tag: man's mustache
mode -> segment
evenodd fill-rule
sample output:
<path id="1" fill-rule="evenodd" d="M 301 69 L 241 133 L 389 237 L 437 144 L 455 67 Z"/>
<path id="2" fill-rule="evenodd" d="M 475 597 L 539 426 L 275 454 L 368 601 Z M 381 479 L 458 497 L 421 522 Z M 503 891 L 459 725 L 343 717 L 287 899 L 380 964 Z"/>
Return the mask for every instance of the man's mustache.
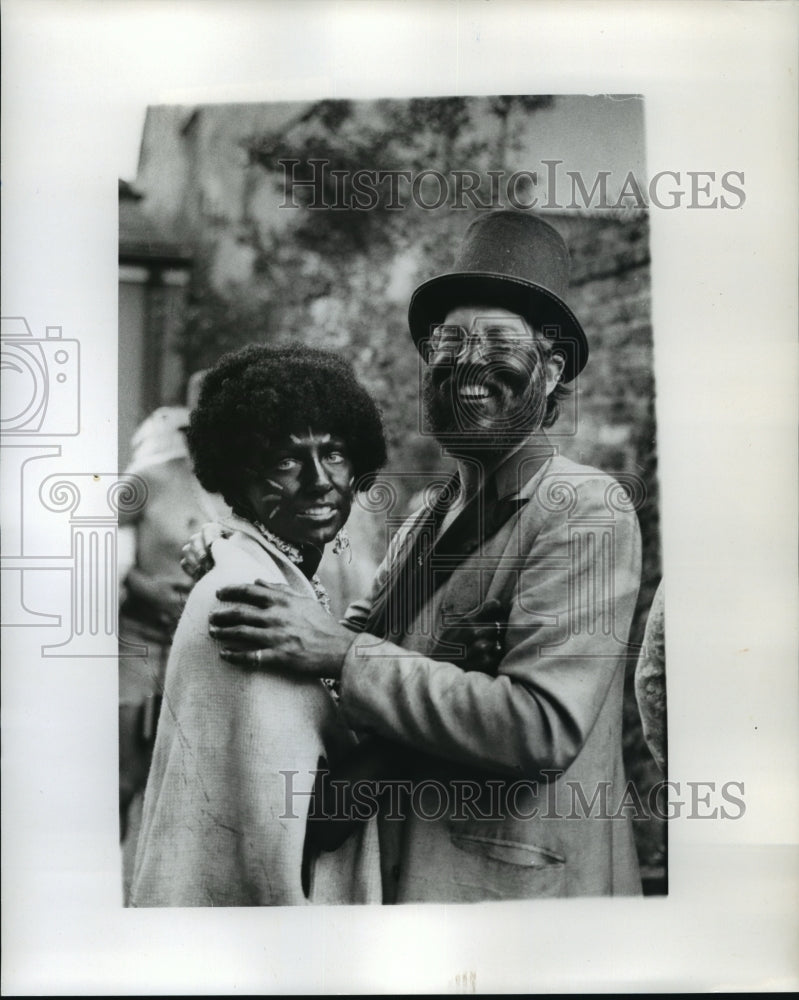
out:
<path id="1" fill-rule="evenodd" d="M 423 402 L 433 433 L 494 435 L 527 434 L 540 425 L 546 410 L 546 393 L 542 369 L 528 357 L 522 360 L 512 359 L 495 364 L 456 365 L 426 371 L 423 385 Z M 492 405 L 492 413 L 482 412 L 482 406 Z M 475 390 L 487 392 L 489 396 L 480 398 Z"/>
<path id="2" fill-rule="evenodd" d="M 512 399 L 517 407 L 521 408 L 528 404 L 535 393 L 536 387 L 530 372 L 523 369 L 504 367 L 466 370 L 437 373 L 433 383 L 436 393 L 443 398 L 459 404 L 462 400 L 462 393 L 468 396 L 468 390 L 484 390 L 491 396 Z"/>

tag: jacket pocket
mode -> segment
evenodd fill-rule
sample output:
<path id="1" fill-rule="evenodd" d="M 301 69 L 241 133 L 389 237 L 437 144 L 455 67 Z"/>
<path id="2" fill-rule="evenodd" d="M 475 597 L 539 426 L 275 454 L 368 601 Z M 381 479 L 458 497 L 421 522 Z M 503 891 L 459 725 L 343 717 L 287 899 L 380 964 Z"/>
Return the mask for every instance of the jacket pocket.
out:
<path id="1" fill-rule="evenodd" d="M 452 834 L 451 838 L 453 845 L 470 854 L 476 854 L 497 861 L 526 868 L 543 868 L 565 865 L 564 856 L 548 848 L 515 841 L 510 841 L 464 834 Z"/>
<path id="2" fill-rule="evenodd" d="M 521 842 L 454 833 L 450 836 L 452 845 L 459 852 L 461 860 L 456 863 L 454 879 L 456 890 L 453 894 L 454 898 L 467 901 L 511 899 L 555 898 L 565 895 L 566 879 L 566 858 L 550 848 Z"/>

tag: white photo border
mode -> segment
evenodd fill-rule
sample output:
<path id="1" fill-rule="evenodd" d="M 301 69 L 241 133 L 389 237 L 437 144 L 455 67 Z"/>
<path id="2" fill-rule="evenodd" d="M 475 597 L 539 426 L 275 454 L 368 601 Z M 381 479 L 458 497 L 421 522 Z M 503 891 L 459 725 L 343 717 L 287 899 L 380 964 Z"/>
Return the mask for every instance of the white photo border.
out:
<path id="1" fill-rule="evenodd" d="M 117 179 L 135 168 L 130 146 L 148 104 L 505 93 L 641 93 L 645 97 L 648 171 L 742 171 L 747 199 L 739 210 L 651 210 L 651 246 L 664 575 L 668 582 L 667 631 L 671 778 L 687 781 L 744 781 L 746 814 L 737 822 L 674 820 L 669 825 L 669 897 L 442 906 L 203 911 L 132 911 L 121 908 L 116 830 L 116 664 L 107 657 L 42 657 L 40 628 L 3 628 L 3 992 L 10 994 L 561 992 L 796 989 L 798 795 L 796 638 L 797 106 L 796 3 L 550 2 L 294 2 L 6 0 L 3 13 L 3 316 L 24 317 L 36 339 L 52 327 L 80 345 L 80 434 L 57 439 L 60 454 L 40 457 L 53 472 L 111 477 L 116 466 Z M 62 573 L 42 572 L 43 607 L 68 608 Z M 63 545 L 45 516 L 33 531 L 33 557 Z M 3 527 L 30 498 L 4 490 Z"/>

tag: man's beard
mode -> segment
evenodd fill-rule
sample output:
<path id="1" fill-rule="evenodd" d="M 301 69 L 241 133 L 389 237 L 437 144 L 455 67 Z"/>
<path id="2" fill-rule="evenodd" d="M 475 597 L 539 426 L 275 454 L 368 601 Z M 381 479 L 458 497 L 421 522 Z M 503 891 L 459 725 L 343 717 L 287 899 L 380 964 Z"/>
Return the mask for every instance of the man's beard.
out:
<path id="1" fill-rule="evenodd" d="M 546 412 L 547 399 L 543 368 L 516 370 L 513 366 L 469 368 L 458 366 L 447 370 L 428 368 L 423 373 L 422 397 L 430 428 L 436 438 L 453 455 L 475 455 L 510 451 L 540 427 Z M 484 400 L 473 400 L 461 394 L 464 384 L 475 385 L 490 396 Z"/>

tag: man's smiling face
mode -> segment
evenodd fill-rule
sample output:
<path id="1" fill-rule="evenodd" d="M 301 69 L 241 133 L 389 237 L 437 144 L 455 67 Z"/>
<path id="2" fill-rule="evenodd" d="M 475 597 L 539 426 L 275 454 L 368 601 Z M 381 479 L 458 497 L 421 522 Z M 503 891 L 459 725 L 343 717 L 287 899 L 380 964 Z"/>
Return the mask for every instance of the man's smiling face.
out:
<path id="1" fill-rule="evenodd" d="M 524 318 L 500 307 L 474 305 L 457 307 L 449 312 L 444 322 L 433 330 L 424 383 L 424 400 L 434 433 L 455 454 L 482 451 L 487 447 L 503 449 L 512 447 L 539 426 L 545 412 L 547 396 L 556 387 L 563 363 L 559 354 L 546 359 L 547 353 Z"/>

